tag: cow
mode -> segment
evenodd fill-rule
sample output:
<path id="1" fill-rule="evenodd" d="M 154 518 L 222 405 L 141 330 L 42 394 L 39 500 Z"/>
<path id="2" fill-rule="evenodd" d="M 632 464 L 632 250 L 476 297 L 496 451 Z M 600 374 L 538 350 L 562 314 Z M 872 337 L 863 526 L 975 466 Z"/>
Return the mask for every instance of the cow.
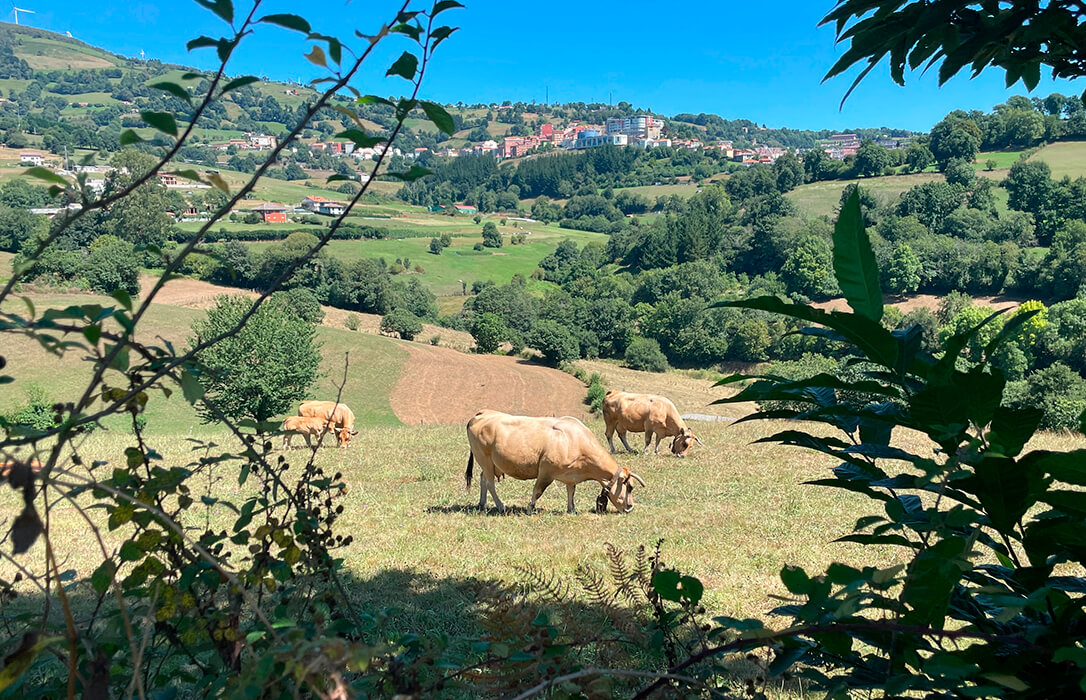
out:
<path id="1" fill-rule="evenodd" d="M 596 481 L 604 488 L 600 500 L 606 505 L 603 495 L 621 512 L 629 512 L 634 506 L 632 481 L 645 485 L 641 478 L 618 464 L 583 423 L 572 417 L 536 417 L 514 416 L 491 410 L 481 410 L 467 423 L 467 434 L 470 450 L 465 474 L 466 484 L 470 489 L 474 461 L 478 460 L 481 468 L 479 509 L 484 511 L 488 490 L 501 513 L 506 509 L 496 493 L 495 481 L 505 475 L 521 480 L 536 479 L 529 507 L 533 508 L 542 494 L 553 481 L 565 483 L 567 491 L 567 512 L 575 513 L 574 496 L 576 484 L 586 481 Z"/>
<path id="2" fill-rule="evenodd" d="M 655 436 L 654 454 L 659 454 L 659 445 L 661 438 L 672 437 L 671 452 L 679 457 L 685 457 L 694 443 L 703 444 L 686 425 L 674 404 L 665 397 L 649 394 L 637 394 L 613 390 L 607 392 L 603 402 L 603 411 L 607 439 L 612 453 L 616 453 L 613 437 L 616 430 L 622 443 L 629 452 L 636 452 L 627 443 L 626 432 L 645 432 L 644 454 L 648 453 L 650 444 Z"/>
<path id="3" fill-rule="evenodd" d="M 336 436 L 341 448 L 349 447 L 352 437 L 359 432 L 353 429 L 355 418 L 354 414 L 346 404 L 333 401 L 307 401 L 300 404 L 299 415 L 305 417 L 313 417 L 331 421 L 336 430 Z"/>
<path id="4" fill-rule="evenodd" d="M 304 437 L 308 447 L 312 448 L 311 437 L 316 437 L 318 447 L 323 446 L 325 436 L 331 431 L 333 424 L 326 418 L 303 416 L 290 416 L 285 419 L 282 426 L 283 434 L 283 449 L 290 449 L 290 443 L 293 435 L 299 434 Z"/>

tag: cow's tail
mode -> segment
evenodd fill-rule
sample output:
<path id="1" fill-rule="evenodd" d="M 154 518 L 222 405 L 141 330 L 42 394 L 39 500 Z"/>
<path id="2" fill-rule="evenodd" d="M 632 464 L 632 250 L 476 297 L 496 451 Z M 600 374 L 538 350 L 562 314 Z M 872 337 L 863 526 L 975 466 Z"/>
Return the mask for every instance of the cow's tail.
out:
<path id="1" fill-rule="evenodd" d="M 474 457 L 473 452 L 469 451 L 469 456 L 465 473 L 466 488 L 470 488 L 472 480 L 472 476 L 473 468 Z"/>

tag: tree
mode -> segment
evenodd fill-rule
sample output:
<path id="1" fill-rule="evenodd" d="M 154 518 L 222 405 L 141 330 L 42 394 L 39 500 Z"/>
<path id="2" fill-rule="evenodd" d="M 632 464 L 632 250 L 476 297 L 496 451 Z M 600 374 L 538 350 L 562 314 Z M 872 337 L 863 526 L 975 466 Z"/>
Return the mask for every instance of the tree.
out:
<path id="1" fill-rule="evenodd" d="M 429 247 L 429 253 L 436 255 L 440 255 L 444 248 L 439 238 L 435 237 L 430 240 Z"/>
<path id="2" fill-rule="evenodd" d="M 502 247 L 502 237 L 496 225 L 491 220 L 484 223 L 482 232 L 483 244 L 485 247 L 498 248 Z"/>
<path id="3" fill-rule="evenodd" d="M 833 277 L 832 260 L 832 253 L 826 240 L 818 236 L 807 235 L 800 240 L 787 258 L 781 271 L 782 278 L 788 283 L 791 290 L 813 299 L 823 299 L 833 295 L 839 291 Z"/>
<path id="4" fill-rule="evenodd" d="M 892 161 L 891 153 L 887 148 L 878 145 L 868 139 L 857 149 L 855 164 L 858 174 L 869 177 L 881 175 L 885 169 L 891 165 Z"/>
<path id="5" fill-rule="evenodd" d="M 947 162 L 944 172 L 947 183 L 959 185 L 963 187 L 969 187 L 976 178 L 976 173 L 971 163 L 963 159 L 957 158 L 952 158 Z"/>
<path id="6" fill-rule="evenodd" d="M 908 170 L 915 172 L 921 172 L 928 168 L 935 162 L 935 158 L 928 146 L 917 142 L 911 143 L 906 152 L 906 162 Z"/>
<path id="7" fill-rule="evenodd" d="M 24 208 L 17 208 L 5 205 L 0 205 L 0 250 L 11 252 L 18 252 L 26 242 L 43 233 L 47 227 L 45 218 L 32 214 Z"/>
<path id="8" fill-rule="evenodd" d="M 554 366 L 580 357 L 580 349 L 578 341 L 567 327 L 551 320 L 541 320 L 535 324 L 525 339 L 526 344 L 542 353 L 545 361 Z"/>
<path id="9" fill-rule="evenodd" d="M 132 244 L 115 236 L 107 234 L 99 237 L 90 244 L 87 257 L 83 267 L 83 273 L 91 289 L 107 294 L 120 290 L 133 294 L 138 293 L 140 288 L 138 279 L 140 269 L 138 257 Z"/>
<path id="10" fill-rule="evenodd" d="M 202 369 L 199 379 L 208 400 L 197 411 L 206 422 L 219 421 L 219 414 L 211 408 L 213 404 L 226 418 L 264 421 L 293 409 L 296 403 L 306 397 L 310 386 L 317 377 L 320 361 L 319 345 L 315 340 L 315 326 L 290 312 L 281 301 L 268 300 L 257 309 L 237 333 L 199 352 L 196 357 Z M 221 296 L 205 318 L 193 322 L 190 347 L 233 330 L 253 307 L 252 301 L 243 297 Z"/>
<path id="11" fill-rule="evenodd" d="M 895 249 L 888 266 L 886 275 L 888 292 L 895 294 L 909 294 L 918 290 L 921 280 L 920 273 L 922 268 L 920 261 L 912 249 L 907 243 L 903 243 Z"/>
<path id="12" fill-rule="evenodd" d="M 651 338 L 636 338 L 630 344 L 625 353 L 624 362 L 627 367 L 637 370 L 661 373 L 667 371 L 669 364 L 657 341 Z"/>
<path id="13" fill-rule="evenodd" d="M 508 331 L 502 319 L 494 313 L 487 313 L 476 314 L 472 320 L 470 331 L 476 343 L 476 350 L 480 353 L 493 353 L 498 349 L 499 345 L 508 335 Z"/>
<path id="14" fill-rule="evenodd" d="M 313 324 L 320 324 L 326 315 L 314 291 L 304 287 L 297 287 L 284 291 L 277 291 L 272 295 L 272 299 L 280 302 L 284 309 L 301 319 Z"/>
<path id="15" fill-rule="evenodd" d="M 380 324 L 380 330 L 384 333 L 396 334 L 402 339 L 410 341 L 423 331 L 422 321 L 414 314 L 404 308 L 396 308 L 383 317 Z"/>

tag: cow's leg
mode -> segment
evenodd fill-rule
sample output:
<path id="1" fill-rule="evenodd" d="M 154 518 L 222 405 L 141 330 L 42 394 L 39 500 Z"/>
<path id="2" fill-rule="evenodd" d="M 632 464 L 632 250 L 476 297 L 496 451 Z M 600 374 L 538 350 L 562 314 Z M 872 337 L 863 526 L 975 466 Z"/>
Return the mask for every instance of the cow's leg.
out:
<path id="1" fill-rule="evenodd" d="M 499 498 L 496 492 L 496 479 L 492 476 L 487 482 L 489 491 L 500 513 L 505 513 L 505 506 Z"/>
<path id="2" fill-rule="evenodd" d="M 574 499 L 576 485 L 571 483 L 566 483 L 567 493 L 567 513 L 573 514 L 576 513 Z"/>
<path id="3" fill-rule="evenodd" d="M 606 427 L 605 432 L 610 448 L 612 454 L 616 454 L 616 450 L 613 442 L 613 438 L 615 430 L 615 428 L 612 424 Z"/>
<path id="4" fill-rule="evenodd" d="M 483 463 L 483 460 L 479 460 L 481 468 L 481 474 L 480 478 L 481 486 L 480 509 L 485 511 L 485 503 L 487 490 L 492 497 L 499 512 L 504 513 L 505 509 L 504 505 L 496 493 L 496 475 L 493 463 Z"/>
<path id="5" fill-rule="evenodd" d="M 630 453 L 637 453 L 629 444 L 627 440 L 627 432 L 624 430 L 620 430 L 619 433 L 620 440 L 626 449 Z"/>
<path id="6" fill-rule="evenodd" d="M 660 441 L 663 436 L 663 433 L 655 433 L 655 443 L 654 454 L 659 456 L 659 447 Z"/>
<path id="7" fill-rule="evenodd" d="M 643 454 L 648 454 L 650 449 L 652 440 L 654 433 L 651 428 L 646 427 L 645 434 L 645 444 Z"/>
<path id="8" fill-rule="evenodd" d="M 487 492 L 487 479 L 484 473 L 479 476 L 480 493 L 479 506 L 479 510 L 485 512 L 485 507 Z"/>
<path id="9" fill-rule="evenodd" d="M 537 501 L 552 481 L 550 478 L 546 478 L 541 475 L 536 480 L 533 490 L 533 494 L 529 503 L 529 509 L 534 510 Z"/>
<path id="10" fill-rule="evenodd" d="M 312 449 L 312 445 L 311 438 L 309 433 L 302 433 L 303 436 L 307 445 L 307 449 Z"/>
<path id="11" fill-rule="evenodd" d="M 290 450 L 290 443 L 292 434 L 288 432 L 284 434 L 283 439 L 283 443 L 282 450 Z"/>

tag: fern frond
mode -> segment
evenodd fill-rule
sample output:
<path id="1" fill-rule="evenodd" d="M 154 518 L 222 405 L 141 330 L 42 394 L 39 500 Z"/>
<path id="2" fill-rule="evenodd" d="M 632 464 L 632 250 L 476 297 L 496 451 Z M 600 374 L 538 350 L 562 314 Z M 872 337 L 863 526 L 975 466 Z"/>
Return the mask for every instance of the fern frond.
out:
<path id="1" fill-rule="evenodd" d="M 515 568 L 524 578 L 529 592 L 548 598 L 558 603 L 568 602 L 569 598 L 569 583 L 562 580 L 552 572 L 548 572 L 534 565 L 516 566 Z"/>

